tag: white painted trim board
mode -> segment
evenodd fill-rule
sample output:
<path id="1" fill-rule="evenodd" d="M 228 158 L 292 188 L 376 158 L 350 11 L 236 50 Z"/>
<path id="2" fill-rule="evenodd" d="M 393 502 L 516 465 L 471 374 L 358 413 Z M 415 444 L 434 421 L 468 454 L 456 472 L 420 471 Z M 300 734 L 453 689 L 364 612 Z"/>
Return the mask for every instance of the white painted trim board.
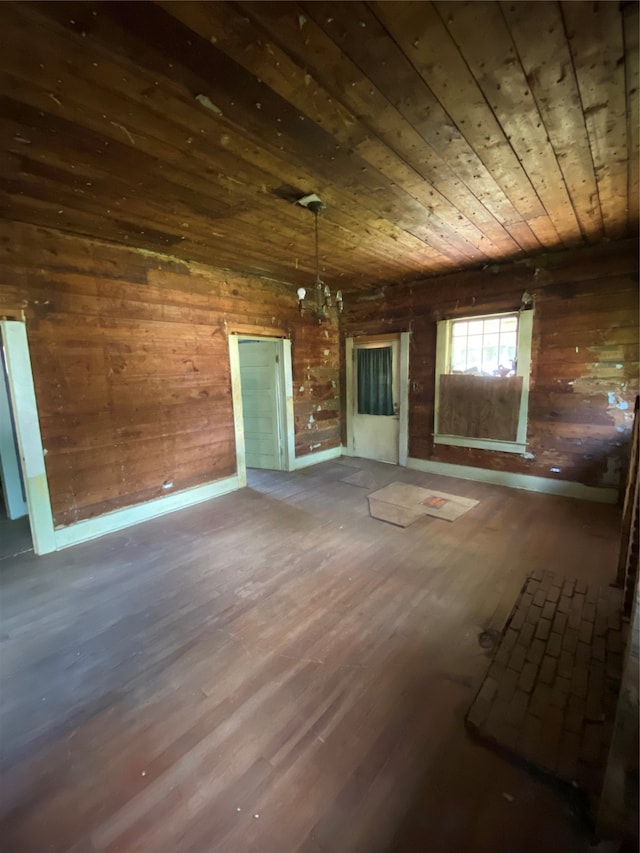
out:
<path id="1" fill-rule="evenodd" d="M 58 550 L 112 533 L 145 521 L 236 491 L 239 487 L 239 479 L 237 474 L 221 480 L 201 485 L 142 503 L 109 512 L 94 518 L 79 521 L 67 526 L 56 528 L 54 532 L 56 549 Z"/>
<path id="2" fill-rule="evenodd" d="M 618 489 L 592 487 L 573 481 L 566 481 L 515 473 L 420 459 L 410 457 L 407 461 L 408 468 L 434 474 L 513 488 L 611 504 L 618 502 Z"/>

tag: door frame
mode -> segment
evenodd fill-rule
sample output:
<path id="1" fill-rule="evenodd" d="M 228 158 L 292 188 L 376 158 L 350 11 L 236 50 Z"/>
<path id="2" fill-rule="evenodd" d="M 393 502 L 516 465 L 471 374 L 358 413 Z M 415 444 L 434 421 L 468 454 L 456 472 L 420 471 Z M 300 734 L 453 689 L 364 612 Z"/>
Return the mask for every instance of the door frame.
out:
<path id="1" fill-rule="evenodd" d="M 380 335 L 361 335 L 354 337 L 347 337 L 345 353 L 346 363 L 346 396 L 347 440 L 346 455 L 355 456 L 353 421 L 355 410 L 354 379 L 354 350 L 357 343 L 379 343 L 399 341 L 399 386 L 398 390 L 399 420 L 399 433 L 398 462 L 400 466 L 406 467 L 408 455 L 408 417 L 409 361 L 410 331 Z"/>
<path id="2" fill-rule="evenodd" d="M 232 398 L 238 482 L 241 488 L 247 485 L 246 463 L 239 349 L 239 340 L 258 340 L 278 343 L 277 352 L 279 359 L 278 384 L 278 404 L 282 421 L 282 433 L 284 437 L 282 470 L 291 471 L 295 469 L 295 427 L 293 399 L 292 363 L 291 340 L 287 338 L 262 334 L 253 334 L 244 331 L 228 333 Z"/>
<path id="3" fill-rule="evenodd" d="M 54 526 L 40 429 L 25 322 L 15 320 L 0 320 L 9 388 L 9 400 L 13 413 L 34 551 L 38 555 L 49 553 L 56 550 Z"/>

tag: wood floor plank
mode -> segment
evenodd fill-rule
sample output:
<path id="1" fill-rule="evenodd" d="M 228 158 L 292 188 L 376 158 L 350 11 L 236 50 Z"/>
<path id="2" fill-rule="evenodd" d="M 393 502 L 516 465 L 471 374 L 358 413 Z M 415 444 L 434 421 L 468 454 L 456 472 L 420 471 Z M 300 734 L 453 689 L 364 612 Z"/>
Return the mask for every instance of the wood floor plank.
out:
<path id="1" fill-rule="evenodd" d="M 0 562 L 2 633 L 0 645 L 0 833 L 9 851 L 65 853 L 392 853 L 557 849 L 587 853 L 588 841 L 570 821 L 561 795 L 468 740 L 463 717 L 488 668 L 489 655 L 477 642 L 481 630 L 501 627 L 528 572 L 539 567 L 601 583 L 615 578 L 619 516 L 617 508 L 447 478 L 361 460 L 346 459 L 291 473 L 251 471 L 247 489 L 44 558 L 24 553 Z M 380 486 L 395 480 L 480 501 L 453 524 L 426 516 L 404 530 L 369 518 L 365 490 L 341 480 L 356 469 L 368 472 Z"/>

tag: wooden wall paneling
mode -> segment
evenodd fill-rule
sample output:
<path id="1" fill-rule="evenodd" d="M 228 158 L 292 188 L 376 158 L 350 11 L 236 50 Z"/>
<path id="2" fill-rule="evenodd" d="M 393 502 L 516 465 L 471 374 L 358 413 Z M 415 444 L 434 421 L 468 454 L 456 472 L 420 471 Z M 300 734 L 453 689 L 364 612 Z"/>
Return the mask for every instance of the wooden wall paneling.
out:
<path id="1" fill-rule="evenodd" d="M 612 238 L 619 237 L 626 232 L 628 201 L 617 189 L 619 180 L 626 181 L 628 164 L 625 83 L 624 49 L 622 20 L 619 5 L 606 3 L 578 5 L 562 2 L 562 9 L 584 112 L 598 186 L 598 191 L 606 236 Z"/>
<path id="2" fill-rule="evenodd" d="M 263 329 L 277 321 L 294 339 L 294 412 L 298 406 L 305 418 L 313 411 L 312 428 L 305 426 L 298 442 L 299 453 L 340 445 L 338 334 L 334 321 L 318 326 L 311 319 L 299 317 L 295 295 L 290 287 L 96 241 L 89 241 L 41 228 L 6 223 L 1 227 L 0 278 L 24 303 L 55 521 L 62 525 L 174 491 L 229 476 L 235 471 L 235 446 L 225 325 L 242 323 L 245 328 Z M 303 376 L 304 391 L 295 383 Z"/>
<path id="3" fill-rule="evenodd" d="M 421 458 L 571 480 L 595 486 L 614 486 L 630 428 L 630 406 L 638 384 L 638 326 L 637 243 L 633 241 L 623 246 L 596 246 L 538 258 L 534 264 L 506 265 L 494 271 L 458 273 L 388 289 L 379 300 L 352 299 L 345 308 L 345 335 L 364 329 L 371 333 L 385 331 L 386 307 L 393 299 L 396 311 L 405 310 L 404 323 L 411 323 L 409 455 Z M 432 444 L 436 321 L 447 317 L 517 308 L 524 289 L 536 296 L 528 435 L 529 458 Z"/>
<path id="4" fill-rule="evenodd" d="M 640 187 L 639 175 L 640 165 L 640 148 L 639 144 L 640 126 L 640 108 L 638 91 L 640 83 L 639 48 L 640 17 L 638 4 L 629 3 L 622 6 L 624 50 L 626 59 L 625 74 L 627 129 L 628 178 L 628 203 L 629 225 L 637 230 L 639 221 Z"/>
<path id="5" fill-rule="evenodd" d="M 459 49 L 469 66 L 510 143 L 520 160 L 527 163 L 527 173 L 561 241 L 566 245 L 577 244 L 579 230 L 554 149 L 550 144 L 544 124 L 500 9 L 496 5 L 485 2 L 455 4 L 435 3 Z"/>
<path id="6" fill-rule="evenodd" d="M 583 119 L 581 101 L 560 7 L 554 3 L 526 3 L 502 2 L 501 7 L 529 85 L 555 154 L 582 232 L 589 241 L 596 242 L 603 237 L 603 224 L 589 141 Z"/>
<path id="7" fill-rule="evenodd" d="M 499 185 L 517 213 L 505 224 L 523 250 L 535 250 L 546 244 L 552 245 L 551 232 L 539 226 L 536 234 L 527 223 L 545 218 L 545 212 L 521 164 L 518 160 L 501 128 L 439 14 L 431 3 L 400 3 L 374 2 L 373 10 L 410 60 L 425 82 Z M 438 44 L 438 54 L 434 57 L 433 44 Z"/>

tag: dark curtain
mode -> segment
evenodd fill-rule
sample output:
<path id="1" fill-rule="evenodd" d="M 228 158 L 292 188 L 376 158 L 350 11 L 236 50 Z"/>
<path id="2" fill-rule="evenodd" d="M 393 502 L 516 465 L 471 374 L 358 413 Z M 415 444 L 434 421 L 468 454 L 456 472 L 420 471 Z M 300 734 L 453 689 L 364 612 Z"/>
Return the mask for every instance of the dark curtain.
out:
<path id="1" fill-rule="evenodd" d="M 392 388 L 392 347 L 383 348 L 357 349 L 357 370 L 358 414 L 394 415 Z"/>

